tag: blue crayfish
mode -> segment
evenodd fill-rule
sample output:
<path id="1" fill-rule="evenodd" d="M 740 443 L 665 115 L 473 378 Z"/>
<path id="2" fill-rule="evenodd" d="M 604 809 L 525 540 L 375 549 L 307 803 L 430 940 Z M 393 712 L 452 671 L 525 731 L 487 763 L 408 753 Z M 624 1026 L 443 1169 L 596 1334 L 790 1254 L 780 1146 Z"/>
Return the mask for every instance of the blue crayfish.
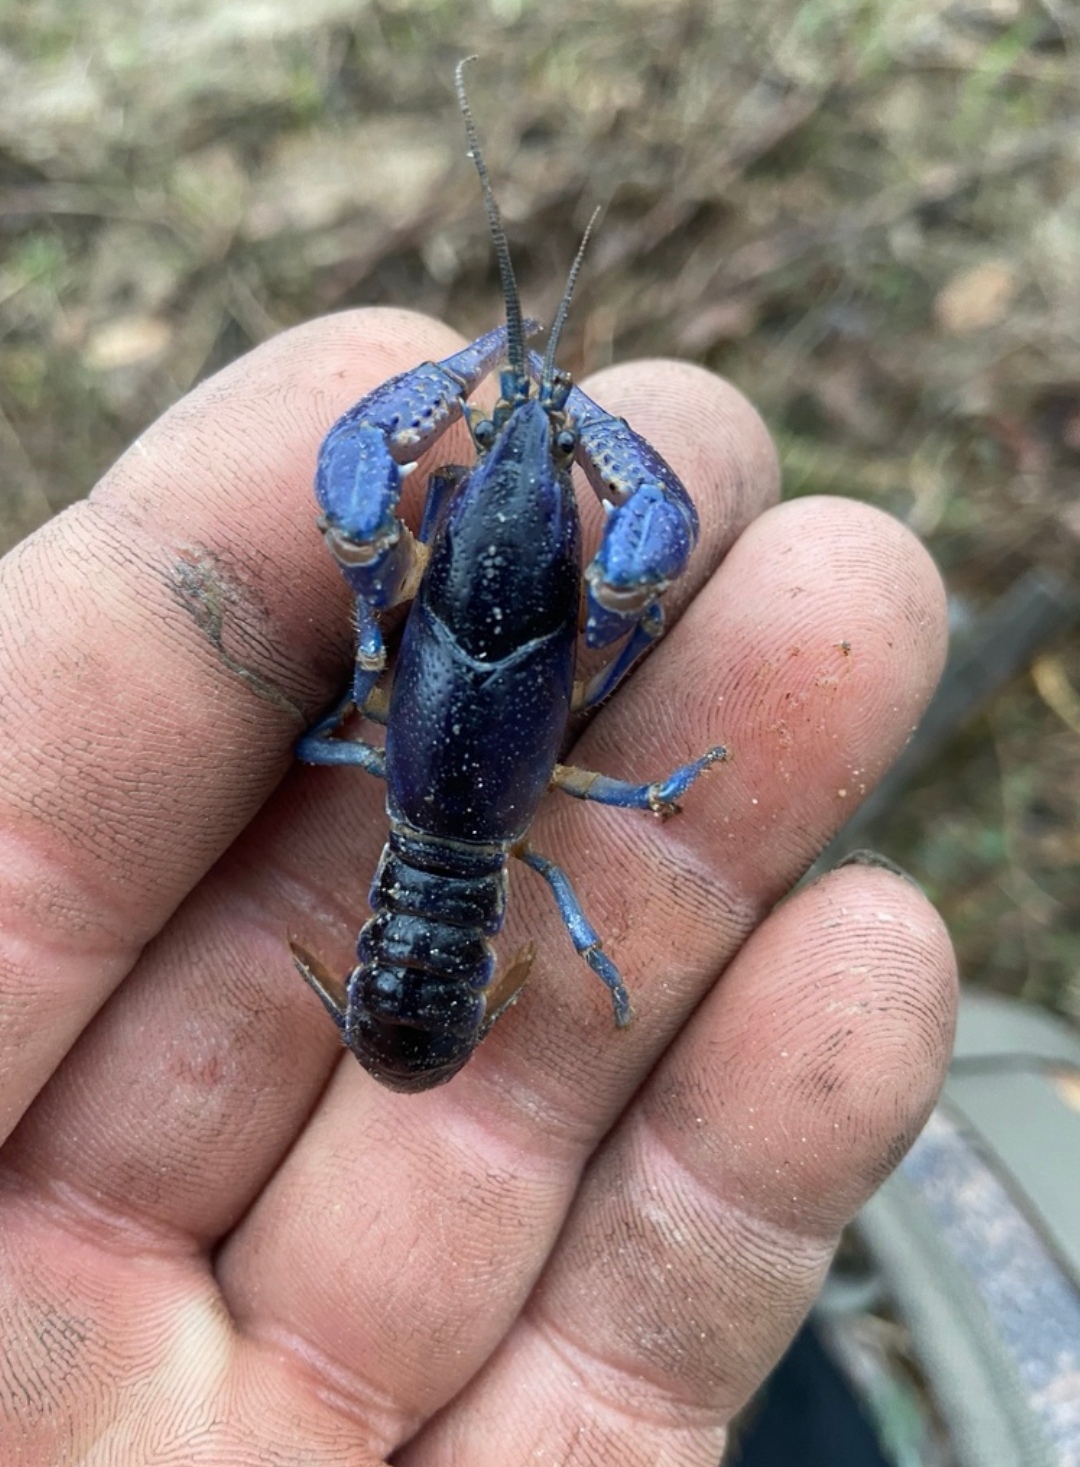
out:
<path id="1" fill-rule="evenodd" d="M 402 373 L 367 395 L 334 424 L 321 447 L 316 482 L 320 529 L 356 599 L 357 653 L 350 692 L 298 742 L 298 758 L 319 765 L 355 764 L 386 781 L 390 834 L 370 890 L 371 916 L 358 935 L 358 963 L 343 984 L 295 943 L 293 957 L 362 1066 L 391 1089 L 417 1093 L 454 1076 L 520 989 L 528 963 L 515 963 L 497 984 L 491 939 L 504 924 L 508 859 L 514 856 L 546 878 L 576 949 L 610 991 L 617 1026 L 629 1023 L 632 1009 L 621 977 L 583 913 L 564 871 L 528 845 L 528 830 L 547 788 L 606 804 L 667 814 L 704 768 L 725 755 L 716 747 L 659 783 L 635 785 L 558 763 L 572 713 L 593 707 L 609 695 L 664 628 L 660 594 L 684 569 L 699 534 L 696 508 L 674 471 L 628 424 L 597 407 L 554 362 L 587 237 L 582 241 L 542 360 L 524 345 L 537 323 L 523 319 L 509 251 L 464 89 L 462 61 L 455 80 L 472 159 L 479 174 L 505 298 L 506 323 L 449 358 Z M 416 459 L 464 415 L 477 451 L 472 469 L 449 465 L 432 474 L 417 536 L 395 514 L 403 481 Z M 600 549 L 582 572 L 579 517 L 569 475 L 577 462 L 608 511 Z M 387 663 L 378 612 L 411 599 L 387 701 L 379 679 Z M 580 614 L 590 648 L 623 643 L 604 668 L 584 684 L 574 682 Z M 354 710 L 386 725 L 385 747 L 336 735 Z M 499 400 L 490 416 L 467 403 L 470 392 L 504 359 Z"/>

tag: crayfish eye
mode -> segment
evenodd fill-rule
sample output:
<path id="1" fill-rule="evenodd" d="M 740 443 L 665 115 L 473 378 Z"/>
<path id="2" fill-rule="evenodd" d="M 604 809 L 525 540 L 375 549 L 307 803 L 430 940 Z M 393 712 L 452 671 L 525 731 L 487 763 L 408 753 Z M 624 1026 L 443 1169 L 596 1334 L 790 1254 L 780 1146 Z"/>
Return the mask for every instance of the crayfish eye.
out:
<path id="1" fill-rule="evenodd" d="M 574 453 L 577 445 L 577 438 L 575 433 L 568 429 L 564 429 L 555 434 L 554 446 L 560 454 L 568 458 Z"/>
<path id="2" fill-rule="evenodd" d="M 474 441 L 479 448 L 486 449 L 490 447 L 496 438 L 496 430 L 494 422 L 489 419 L 478 422 L 473 430 Z"/>

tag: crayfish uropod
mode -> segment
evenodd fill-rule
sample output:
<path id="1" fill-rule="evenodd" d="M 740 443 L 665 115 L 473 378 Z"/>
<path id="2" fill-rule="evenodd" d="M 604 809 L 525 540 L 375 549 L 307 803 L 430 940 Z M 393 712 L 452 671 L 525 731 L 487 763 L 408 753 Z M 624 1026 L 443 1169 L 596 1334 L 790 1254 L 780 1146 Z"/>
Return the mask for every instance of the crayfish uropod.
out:
<path id="1" fill-rule="evenodd" d="M 298 742 L 297 756 L 316 765 L 355 765 L 386 781 L 389 837 L 370 890 L 371 916 L 358 935 L 358 964 L 342 983 L 299 946 L 291 944 L 298 969 L 324 1003 L 348 1047 L 368 1072 L 391 1089 L 416 1093 L 452 1079 L 520 989 L 528 964 L 517 964 L 497 983 L 491 940 L 505 920 L 508 860 L 514 856 L 547 880 L 574 946 L 610 991 L 616 1025 L 628 1024 L 632 1008 L 622 978 L 584 915 L 565 872 L 527 844 L 528 829 L 548 787 L 600 803 L 666 814 L 705 768 L 725 755 L 718 747 L 657 783 L 637 785 L 557 763 L 572 712 L 593 707 L 610 694 L 664 628 L 660 594 L 684 569 L 698 536 L 698 513 L 677 475 L 632 427 L 594 404 L 554 362 L 588 232 L 575 259 L 543 359 L 525 349 L 537 323 L 523 319 L 508 246 L 464 90 L 462 61 L 455 80 L 472 159 L 478 172 L 500 272 L 507 322 L 450 357 L 400 374 L 363 398 L 332 426 L 321 447 L 316 482 L 320 529 L 356 599 L 357 651 L 350 691 Z M 396 514 L 403 479 L 415 460 L 463 415 L 476 448 L 474 467 L 447 466 L 431 475 L 419 533 L 414 537 Z M 570 467 L 577 462 L 608 511 L 600 549 L 584 573 Z M 387 664 L 378 613 L 411 599 L 388 699 L 377 683 Z M 621 643 L 605 666 L 585 684 L 574 684 L 582 593 L 585 642 L 592 648 Z M 340 734 L 353 711 L 386 723 L 385 748 Z M 502 361 L 499 402 L 489 416 L 467 404 L 468 395 Z"/>

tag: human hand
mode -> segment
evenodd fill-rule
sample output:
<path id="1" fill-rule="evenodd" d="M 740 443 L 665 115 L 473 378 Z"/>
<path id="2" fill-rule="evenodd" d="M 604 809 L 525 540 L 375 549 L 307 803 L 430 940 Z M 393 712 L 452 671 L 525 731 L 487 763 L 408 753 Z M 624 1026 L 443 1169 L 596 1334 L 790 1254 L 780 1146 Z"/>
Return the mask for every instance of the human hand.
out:
<path id="1" fill-rule="evenodd" d="M 413 1098 L 387 1093 L 362 1072 L 295 971 L 285 940 L 293 932 L 344 973 L 385 829 L 382 786 L 356 770 L 290 768 L 292 742 L 343 685 L 350 659 L 348 596 L 312 525 L 311 476 L 321 433 L 343 409 L 388 375 L 456 348 L 447 329 L 403 312 L 361 310 L 276 338 L 194 392 L 141 438 L 93 494 L 13 551 L 0 570 L 0 1125 L 0 1392 L 5 1464 L 370 1464 L 389 1455 L 410 1467 L 455 1463 L 716 1464 L 728 1419 L 770 1370 L 814 1298 L 841 1228 L 902 1156 L 937 1096 L 952 1032 L 955 972 L 943 926 L 914 887 L 884 870 L 850 865 L 775 906 L 905 742 L 938 676 L 946 637 L 943 592 L 926 554 L 901 525 L 855 502 L 814 498 L 775 508 L 776 460 L 760 422 L 738 394 L 693 366 L 641 363 L 608 371 L 585 387 L 655 443 L 691 487 L 704 532 L 666 640 L 594 719 L 573 757 L 592 769 L 644 781 L 722 741 L 733 756 L 701 779 L 670 822 L 551 797 L 536 824 L 537 845 L 563 863 L 629 986 L 638 1019 L 618 1033 L 606 992 L 573 951 L 543 882 L 516 868 L 504 954 L 531 936 L 539 951 L 527 990 L 449 1086 Z M 430 462 L 461 460 L 467 439 L 459 424 Z M 425 474 L 408 480 L 414 514 Z"/>

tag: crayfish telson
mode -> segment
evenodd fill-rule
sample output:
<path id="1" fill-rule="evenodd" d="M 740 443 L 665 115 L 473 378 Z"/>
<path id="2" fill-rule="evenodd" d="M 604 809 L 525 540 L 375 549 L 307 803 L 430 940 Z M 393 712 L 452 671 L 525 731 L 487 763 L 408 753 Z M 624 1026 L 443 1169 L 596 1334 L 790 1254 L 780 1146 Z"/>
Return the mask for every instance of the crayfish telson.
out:
<path id="1" fill-rule="evenodd" d="M 342 983 L 295 943 L 292 948 L 299 971 L 321 998 L 350 1050 L 376 1079 L 395 1090 L 417 1092 L 448 1081 L 519 992 L 528 964 L 515 964 L 497 985 L 491 942 L 504 920 L 508 859 L 515 856 L 546 879 L 576 949 L 610 990 L 617 1026 L 628 1024 L 632 1009 L 620 975 L 582 911 L 565 873 L 526 842 L 535 811 L 549 786 L 585 800 L 665 814 L 724 749 L 714 748 L 657 784 L 635 785 L 557 763 L 571 713 L 592 707 L 609 695 L 664 628 L 659 596 L 686 565 L 699 533 L 696 510 L 675 472 L 628 424 L 597 407 L 554 362 L 585 244 L 578 250 L 543 359 L 524 346 L 537 324 L 523 319 L 508 247 L 464 90 L 462 61 L 455 79 L 472 159 L 479 173 L 504 294 L 506 323 L 442 362 L 422 364 L 375 389 L 335 422 L 321 447 L 316 480 L 320 530 L 355 596 L 358 639 L 354 674 L 348 695 L 298 742 L 298 758 L 319 765 L 353 764 L 386 781 L 390 834 L 369 894 L 374 914 L 359 932 L 357 965 Z M 417 458 L 464 414 L 477 451 L 473 468 L 448 466 L 431 475 L 419 533 L 414 537 L 395 514 L 403 479 Z M 578 512 L 569 476 L 577 462 L 608 511 L 600 549 L 582 575 Z M 411 598 L 388 702 L 376 684 L 387 663 L 378 613 Z M 594 649 L 623 641 L 606 666 L 582 686 L 574 683 L 582 592 L 585 641 Z M 385 748 L 339 735 L 354 709 L 386 724 Z M 466 398 L 503 358 L 500 400 L 489 416 L 467 404 Z"/>

